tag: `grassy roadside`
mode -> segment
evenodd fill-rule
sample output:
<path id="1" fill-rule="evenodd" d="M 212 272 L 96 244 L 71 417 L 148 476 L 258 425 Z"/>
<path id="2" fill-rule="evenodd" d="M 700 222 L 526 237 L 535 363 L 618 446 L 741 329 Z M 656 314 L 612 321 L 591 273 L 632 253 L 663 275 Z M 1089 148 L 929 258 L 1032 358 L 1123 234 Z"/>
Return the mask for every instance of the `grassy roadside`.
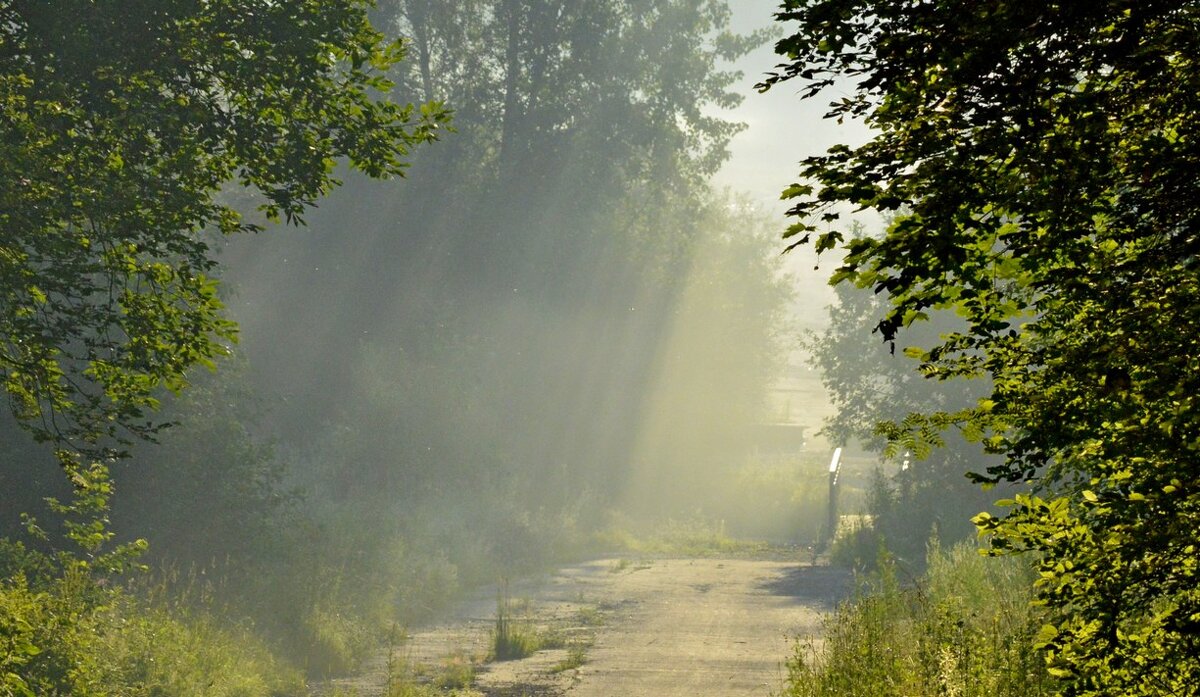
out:
<path id="1" fill-rule="evenodd" d="M 652 523 L 638 523 L 618 515 L 612 515 L 608 525 L 594 534 L 591 541 L 595 551 L 609 555 L 706 557 L 721 556 L 743 556 L 760 554 L 770 550 L 770 545 L 766 541 L 742 539 L 731 535 L 722 520 L 712 520 L 698 517 L 679 519 L 670 518 Z"/>
<path id="2" fill-rule="evenodd" d="M 228 623 L 212 614 L 136 596 L 119 588 L 107 587 L 75 569 L 56 577 L 32 577 L 17 573 L 0 582 L 0 695 L 7 697 L 70 695 L 74 697 L 151 697 L 164 694 L 173 697 L 292 697 L 306 694 L 302 673 L 279 658 L 249 627 Z"/>
<path id="3" fill-rule="evenodd" d="M 983 558 L 969 542 L 943 550 L 934 543 L 930 548 L 926 573 L 914 584 L 903 586 L 898 582 L 893 564 L 884 559 L 871 587 L 843 605 L 826 621 L 822 639 L 800 642 L 787 663 L 788 679 L 781 697 L 1037 697 L 1054 693 L 1041 656 L 1031 647 L 1041 623 L 1039 610 L 1031 604 L 1029 569 L 1020 558 Z"/>

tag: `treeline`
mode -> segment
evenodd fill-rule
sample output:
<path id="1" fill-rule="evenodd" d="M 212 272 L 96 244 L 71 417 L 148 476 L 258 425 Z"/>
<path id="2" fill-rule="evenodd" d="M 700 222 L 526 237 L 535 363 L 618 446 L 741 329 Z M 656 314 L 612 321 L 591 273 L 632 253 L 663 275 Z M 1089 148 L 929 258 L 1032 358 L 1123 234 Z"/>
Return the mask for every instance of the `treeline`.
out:
<path id="1" fill-rule="evenodd" d="M 542 494 L 547 486 L 604 497 L 618 493 L 625 473 L 612 469 L 629 460 L 656 361 L 691 275 L 708 273 L 727 290 L 728 308 L 712 307 L 713 343 L 727 347 L 739 334 L 768 335 L 773 327 L 743 325 L 775 310 L 784 291 L 766 261 L 768 227 L 710 192 L 704 182 L 724 159 L 726 141 L 739 127 L 712 114 L 738 100 L 720 63 L 746 51 L 752 40 L 723 33 L 728 11 L 719 3 L 383 3 L 375 21 L 412 38 L 411 57 L 393 77 L 405 98 L 442 99 L 454 109 L 456 134 L 415 159 L 408 182 L 373 186 L 354 181 L 313 215 L 308 230 L 240 243 L 225 256 L 254 380 L 276 399 L 271 410 L 285 440 L 300 447 L 338 435 L 345 447 L 333 497 L 404 490 L 421 499 L 425 489 L 473 485 L 480 476 Z M 697 254 L 728 248 L 746 273 L 711 262 L 696 270 Z M 743 368 L 741 384 L 763 379 L 764 361 L 756 359 Z M 749 336 L 734 351 L 760 351 Z M 755 287 L 767 287 L 768 297 L 754 297 Z"/>

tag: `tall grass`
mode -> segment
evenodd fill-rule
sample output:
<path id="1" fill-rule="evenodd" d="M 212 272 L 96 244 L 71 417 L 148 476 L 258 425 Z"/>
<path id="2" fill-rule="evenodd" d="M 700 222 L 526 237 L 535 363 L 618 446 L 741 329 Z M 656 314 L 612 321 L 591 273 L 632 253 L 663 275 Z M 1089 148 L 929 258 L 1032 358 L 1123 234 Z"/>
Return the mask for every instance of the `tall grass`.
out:
<path id="1" fill-rule="evenodd" d="M 531 655 L 542 648 L 539 635 L 528 619 L 519 619 L 514 616 L 513 606 L 506 587 L 497 597 L 497 615 L 493 630 L 491 652 L 488 659 L 498 661 L 517 660 Z"/>
<path id="2" fill-rule="evenodd" d="M 799 644 L 787 664 L 788 678 L 783 697 L 1033 697 L 1055 693 L 1041 657 L 1032 647 L 1040 623 L 1040 611 L 1032 605 L 1031 572 L 1021 558 L 984 558 L 967 542 L 943 551 L 934 542 L 929 550 L 927 571 L 917 584 L 905 587 L 897 580 L 893 564 L 883 561 L 874 587 L 842 605 L 825 623 L 823 642 L 810 641 Z"/>
<path id="3" fill-rule="evenodd" d="M 137 597 L 120 589 L 100 584 L 83 573 L 69 569 L 58 578 L 29 580 L 21 573 L 0 581 L 0 639 L 0 696 L 45 695 L 149 697 L 276 697 L 304 695 L 304 683 L 300 673 L 279 662 L 254 634 L 203 612 L 194 612 Z"/>

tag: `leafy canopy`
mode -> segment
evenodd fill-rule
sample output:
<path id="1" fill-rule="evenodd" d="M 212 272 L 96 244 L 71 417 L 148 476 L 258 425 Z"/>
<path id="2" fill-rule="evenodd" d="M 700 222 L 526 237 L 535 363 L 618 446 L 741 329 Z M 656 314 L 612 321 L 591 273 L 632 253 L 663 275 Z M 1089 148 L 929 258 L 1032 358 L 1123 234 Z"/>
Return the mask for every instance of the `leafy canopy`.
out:
<path id="1" fill-rule="evenodd" d="M 1067 695 L 1195 695 L 1200 688 L 1200 598 L 1195 530 L 1200 529 L 1200 354 L 1196 352 L 1200 194 L 1200 3 L 1116 1 L 1045 3 L 946 0 L 906 3 L 859 0 L 786 0 L 777 18 L 793 30 L 777 47 L 788 60 L 762 86 L 799 79 L 806 97 L 837 87 L 829 117 L 861 119 L 874 130 L 870 141 L 858 147 L 837 146 L 802 163 L 803 180 L 786 190 L 796 221 L 787 236 L 847 254 L 834 279 L 872 288 L 892 299 L 877 328 L 888 341 L 932 308 L 956 310 L 967 326 L 914 353 L 930 378 L 989 376 L 992 392 L 969 409 L 910 418 L 890 434 L 901 441 L 925 426 L 960 426 L 1006 458 L 979 479 L 1032 482 L 1034 491 L 1007 502 L 1008 515 L 976 519 L 995 549 L 1038 552 L 1040 597 L 1056 614 L 1038 640 Z M 841 216 L 845 206 L 904 212 L 880 240 L 844 234 Z"/>
<path id="2" fill-rule="evenodd" d="M 0 317 L 0 377 L 16 411 L 38 438 L 94 460 L 119 454 L 120 443 L 151 435 L 156 427 L 145 417 L 160 389 L 179 390 L 191 366 L 211 364 L 235 338 L 235 326 L 224 317 L 213 277 L 212 236 L 261 229 L 227 202 L 231 188 L 253 198 L 265 219 L 302 223 L 304 211 L 335 185 L 334 168 L 341 159 L 373 176 L 401 175 L 411 146 L 434 138 L 448 116 L 438 104 L 400 105 L 381 97 L 390 87 L 380 74 L 403 55 L 400 44 L 386 42 L 366 21 L 367 0 L 121 0 L 15 0 L 0 7 Z"/>

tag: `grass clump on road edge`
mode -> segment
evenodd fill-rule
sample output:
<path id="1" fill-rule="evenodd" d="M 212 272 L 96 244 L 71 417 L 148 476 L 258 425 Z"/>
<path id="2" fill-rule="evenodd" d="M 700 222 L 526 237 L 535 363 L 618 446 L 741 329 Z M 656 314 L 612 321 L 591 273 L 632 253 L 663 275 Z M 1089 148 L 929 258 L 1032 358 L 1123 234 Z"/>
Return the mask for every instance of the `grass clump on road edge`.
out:
<path id="1" fill-rule="evenodd" d="M 1019 557 L 983 558 L 969 542 L 942 551 L 934 541 L 929 549 L 927 573 L 912 587 L 902 587 L 896 579 L 892 563 L 883 561 L 873 589 L 845 603 L 824 622 L 823 642 L 801 642 L 787 663 L 788 679 L 781 697 L 828 697 L 852 695 L 879 697 L 1033 697 L 1055 693 L 1040 654 L 1032 647 L 1041 622 L 1038 608 L 1032 607 L 1028 568 Z"/>
<path id="2" fill-rule="evenodd" d="M 492 634 L 491 650 L 489 660 L 498 661 L 517 660 L 531 655 L 541 648 L 541 642 L 537 633 L 527 620 L 518 620 L 513 617 L 512 604 L 506 589 L 497 597 L 497 615 Z"/>
<path id="3" fill-rule="evenodd" d="M 463 650 L 457 650 L 443 657 L 435 672 L 430 675 L 425 666 L 413 666 L 406 657 L 396 656 L 394 641 L 389 648 L 386 686 L 382 697 L 482 697 L 473 688 L 475 680 L 475 660 Z M 333 692 L 332 697 L 364 697 L 354 690 Z"/>
<path id="4" fill-rule="evenodd" d="M 475 680 L 475 664 L 472 658 L 463 651 L 456 651 L 442 659 L 437 673 L 433 679 L 433 683 L 436 687 L 444 689 L 462 689 L 471 687 Z"/>
<path id="5" fill-rule="evenodd" d="M 579 624 L 585 627 L 595 627 L 604 626 L 606 619 L 603 608 L 592 606 L 580 607 L 576 614 L 576 618 Z"/>

